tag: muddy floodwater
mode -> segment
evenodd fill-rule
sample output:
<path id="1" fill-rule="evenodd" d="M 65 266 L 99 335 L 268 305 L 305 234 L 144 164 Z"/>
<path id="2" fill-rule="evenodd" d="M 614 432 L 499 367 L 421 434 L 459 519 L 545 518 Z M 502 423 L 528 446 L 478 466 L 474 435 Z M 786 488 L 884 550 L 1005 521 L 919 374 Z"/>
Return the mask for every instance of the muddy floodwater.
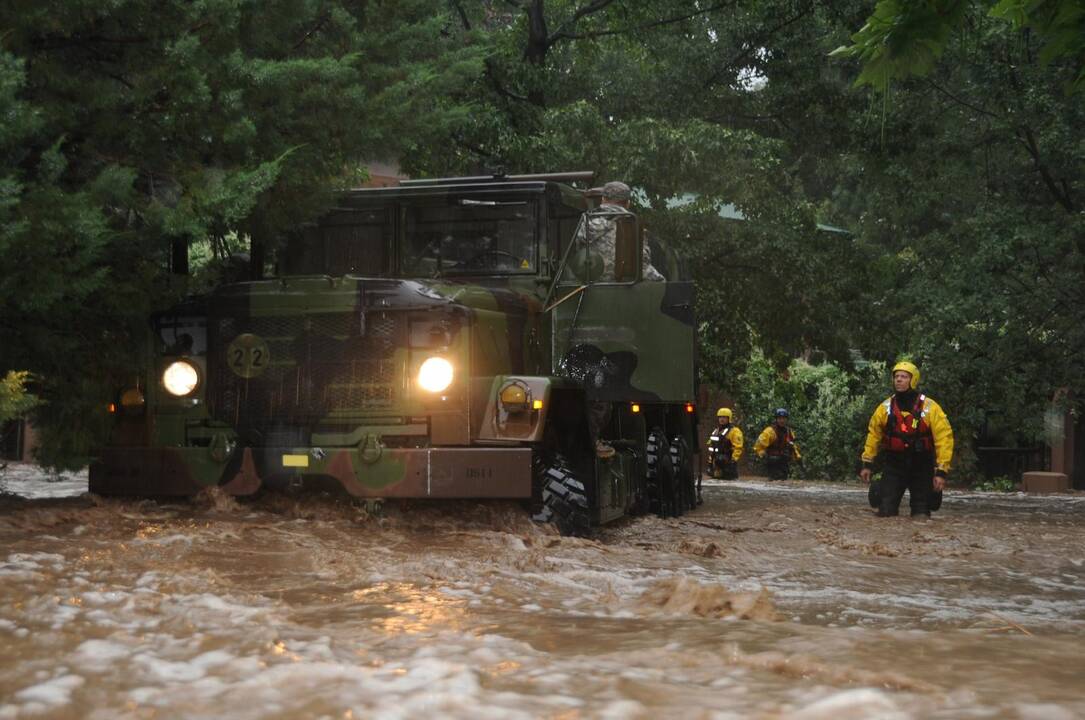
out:
<path id="1" fill-rule="evenodd" d="M 363 507 L 327 497 L 271 496 L 244 502 L 212 495 L 191 503 L 109 502 L 85 495 L 85 476 L 51 480 L 24 465 L 0 470 L 0 596 L 0 718 L 653 718 L 1068 718 L 1085 716 L 1085 498 L 950 493 L 932 522 L 873 518 L 857 486 L 747 481 L 707 484 L 704 505 L 680 520 L 641 518 L 604 529 L 593 540 L 563 538 L 530 522 L 518 506 L 502 503 L 389 506 L 382 517 L 369 516 Z"/>

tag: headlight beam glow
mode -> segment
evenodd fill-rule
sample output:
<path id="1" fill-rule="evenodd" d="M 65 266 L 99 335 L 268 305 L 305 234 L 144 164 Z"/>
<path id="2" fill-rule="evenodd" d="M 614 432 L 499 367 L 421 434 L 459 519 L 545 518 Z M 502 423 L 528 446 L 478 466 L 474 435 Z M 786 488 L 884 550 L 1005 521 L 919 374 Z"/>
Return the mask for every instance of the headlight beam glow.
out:
<path id="1" fill-rule="evenodd" d="M 444 391 L 451 385 L 454 375 L 453 366 L 447 359 L 440 357 L 430 357 L 423 362 L 418 373 L 418 383 L 425 391 L 436 393 Z"/>
<path id="2" fill-rule="evenodd" d="M 162 378 L 163 385 L 170 394 L 180 398 L 192 393 L 199 384 L 199 372 L 193 364 L 184 360 L 179 360 L 170 364 L 163 373 Z"/>

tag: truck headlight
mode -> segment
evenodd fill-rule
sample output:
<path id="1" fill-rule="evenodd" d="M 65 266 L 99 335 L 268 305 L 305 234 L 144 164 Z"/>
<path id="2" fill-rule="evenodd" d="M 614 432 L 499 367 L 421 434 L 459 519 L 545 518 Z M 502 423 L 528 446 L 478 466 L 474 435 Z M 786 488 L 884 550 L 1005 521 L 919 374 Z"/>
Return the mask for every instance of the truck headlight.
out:
<path id="1" fill-rule="evenodd" d="M 420 368 L 418 376 L 418 383 L 424 390 L 435 393 L 444 391 L 452 382 L 454 374 L 452 364 L 447 360 L 441 357 L 430 357 L 423 362 Z"/>
<path id="2" fill-rule="evenodd" d="M 199 372 L 193 364 L 184 360 L 179 360 L 170 364 L 163 373 L 162 380 L 165 389 L 174 396 L 181 397 L 191 394 L 199 384 Z"/>

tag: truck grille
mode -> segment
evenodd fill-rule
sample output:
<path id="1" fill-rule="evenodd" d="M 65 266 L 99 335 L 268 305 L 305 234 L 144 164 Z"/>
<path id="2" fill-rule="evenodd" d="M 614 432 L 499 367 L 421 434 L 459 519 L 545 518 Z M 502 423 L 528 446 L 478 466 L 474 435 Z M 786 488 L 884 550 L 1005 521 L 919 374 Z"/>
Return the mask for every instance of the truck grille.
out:
<path id="1" fill-rule="evenodd" d="M 318 421 L 333 415 L 344 415 L 388 408 L 398 401 L 403 385 L 405 355 L 394 350 L 407 347 L 406 319 L 395 313 L 368 313 L 363 331 L 360 312 L 266 317 L 222 314 L 209 318 L 210 348 L 208 358 L 208 403 L 212 417 L 232 423 L 243 435 L 257 433 L 262 443 L 306 444 L 309 430 Z M 249 378 L 238 376 L 228 365 L 227 349 L 234 339 L 245 333 L 256 335 L 265 343 L 271 360 L 259 375 Z"/>

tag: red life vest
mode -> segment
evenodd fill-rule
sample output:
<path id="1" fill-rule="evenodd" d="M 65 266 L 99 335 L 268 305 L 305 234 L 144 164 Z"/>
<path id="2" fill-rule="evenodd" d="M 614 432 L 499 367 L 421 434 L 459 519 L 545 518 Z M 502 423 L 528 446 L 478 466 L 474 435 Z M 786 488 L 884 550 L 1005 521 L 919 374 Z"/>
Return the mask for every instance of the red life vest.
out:
<path id="1" fill-rule="evenodd" d="M 766 454 L 774 456 L 782 456 L 790 458 L 792 454 L 791 446 L 794 444 L 794 435 L 790 428 L 784 428 L 782 433 L 780 426 L 773 426 L 776 437 L 773 443 L 766 448 Z"/>
<path id="2" fill-rule="evenodd" d="M 886 431 L 882 441 L 883 448 L 891 452 L 933 452 L 933 435 L 924 410 L 925 396 L 920 393 L 913 408 L 907 414 L 900 409 L 895 396 L 889 402 Z"/>

